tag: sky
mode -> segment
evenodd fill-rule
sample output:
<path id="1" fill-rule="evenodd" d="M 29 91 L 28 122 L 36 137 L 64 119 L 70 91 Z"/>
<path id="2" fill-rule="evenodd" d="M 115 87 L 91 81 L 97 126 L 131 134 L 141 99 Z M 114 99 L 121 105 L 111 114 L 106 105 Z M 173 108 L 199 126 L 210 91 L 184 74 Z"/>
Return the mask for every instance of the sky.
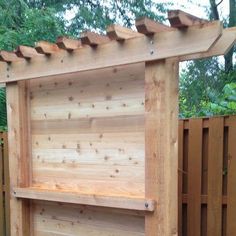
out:
<path id="1" fill-rule="evenodd" d="M 172 2 L 173 4 L 173 6 L 169 9 L 180 9 L 199 17 L 203 18 L 207 18 L 207 13 L 206 15 L 205 7 L 209 6 L 209 0 L 176 0 L 172 1 L 168 0 L 153 0 L 153 2 L 159 3 Z M 223 0 L 221 4 L 220 4 L 218 8 L 221 16 L 225 18 L 228 14 L 229 10 L 229 0 Z M 75 13 L 73 10 L 66 12 L 66 18 L 69 20 L 73 18 Z M 222 0 L 218 0 L 219 2 Z"/>
<path id="2" fill-rule="evenodd" d="M 206 6 L 210 7 L 209 6 L 209 0 L 194 0 L 190 1 L 192 2 L 191 4 L 189 0 L 176 0 L 171 2 L 174 4 L 172 8 L 176 9 L 177 8 L 185 11 L 194 15 L 202 18 L 206 18 L 207 16 L 205 9 Z M 222 17 L 226 17 L 228 15 L 229 9 L 229 0 L 223 0 L 221 4 L 220 4 L 218 8 Z M 168 2 L 168 0 L 152 0 L 155 2 L 159 3 Z M 220 0 L 217 1 L 220 2 Z"/>

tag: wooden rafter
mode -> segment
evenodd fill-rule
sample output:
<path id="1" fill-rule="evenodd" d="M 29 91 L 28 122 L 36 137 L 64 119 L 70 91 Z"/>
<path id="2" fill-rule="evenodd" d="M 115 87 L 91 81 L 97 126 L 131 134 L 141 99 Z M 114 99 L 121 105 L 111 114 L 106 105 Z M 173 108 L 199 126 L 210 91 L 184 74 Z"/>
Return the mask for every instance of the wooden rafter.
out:
<path id="1" fill-rule="evenodd" d="M 7 63 L 15 62 L 21 60 L 23 60 L 17 56 L 16 53 L 2 50 L 1 52 L 0 50 L 0 61 L 9 62 Z"/>
<path id="2" fill-rule="evenodd" d="M 149 35 L 151 34 L 158 33 L 164 31 L 169 31 L 174 30 L 176 29 L 167 26 L 163 24 L 152 20 L 146 17 L 141 18 L 137 19 L 135 24 L 138 31 L 139 32 L 143 34 Z"/>
<path id="3" fill-rule="evenodd" d="M 110 39 L 115 40 L 121 41 L 132 38 L 138 37 L 142 37 L 143 35 L 128 28 L 120 26 L 121 25 L 112 25 L 107 28 L 107 35 L 108 35 Z"/>
<path id="4" fill-rule="evenodd" d="M 191 26 L 198 24 L 201 24 L 209 22 L 205 20 L 192 15 L 183 11 L 179 10 L 170 10 L 172 11 L 168 11 L 168 18 L 172 27 L 179 28 L 181 28 Z"/>
<path id="5" fill-rule="evenodd" d="M 36 50 L 36 49 L 31 47 L 20 45 L 16 50 L 16 55 L 19 57 L 27 59 L 30 59 L 34 57 L 40 56 L 40 55 Z"/>
<path id="6" fill-rule="evenodd" d="M 60 50 L 57 44 L 50 43 L 45 41 L 39 41 L 41 42 L 37 42 L 35 46 L 36 51 L 39 53 L 49 55 L 53 54 L 59 51 Z"/>
<path id="7" fill-rule="evenodd" d="M 111 40 L 106 36 L 102 35 L 92 32 L 88 31 L 81 34 L 81 39 L 82 43 L 88 45 L 92 46 L 96 46 L 106 43 L 107 43 Z"/>
<path id="8" fill-rule="evenodd" d="M 82 45 L 81 40 L 75 39 L 73 39 L 63 36 L 59 37 L 58 37 L 56 42 L 59 48 L 70 51 L 72 51 L 81 47 Z"/>

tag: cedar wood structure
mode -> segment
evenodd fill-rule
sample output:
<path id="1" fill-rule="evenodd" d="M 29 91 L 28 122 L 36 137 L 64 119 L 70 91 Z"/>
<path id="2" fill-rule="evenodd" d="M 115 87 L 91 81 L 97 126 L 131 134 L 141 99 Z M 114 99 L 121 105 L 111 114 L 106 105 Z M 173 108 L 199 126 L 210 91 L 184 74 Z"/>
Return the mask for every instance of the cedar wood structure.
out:
<path id="1" fill-rule="evenodd" d="M 177 209 L 178 121 L 178 66 L 181 61 L 225 54 L 234 44 L 236 36 L 236 28 L 224 29 L 219 21 L 208 22 L 178 10 L 168 12 L 171 28 L 146 18 L 139 19 L 136 23 L 137 32 L 117 25 L 108 27 L 106 36 L 86 31 L 79 40 L 60 37 L 55 45 L 41 40 L 34 48 L 19 46 L 15 52 L 1 51 L 0 82 L 6 83 L 9 135 L 8 133 L 11 193 L 10 206 L 11 236 L 99 235 L 108 236 L 177 236 Z"/>

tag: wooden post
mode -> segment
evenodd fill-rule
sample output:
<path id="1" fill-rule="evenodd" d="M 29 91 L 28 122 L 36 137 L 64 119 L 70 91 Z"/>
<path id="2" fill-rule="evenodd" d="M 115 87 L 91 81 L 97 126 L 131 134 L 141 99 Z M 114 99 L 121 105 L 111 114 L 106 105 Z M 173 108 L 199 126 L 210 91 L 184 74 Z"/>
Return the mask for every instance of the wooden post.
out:
<path id="1" fill-rule="evenodd" d="M 178 177 L 177 173 L 178 157 L 178 75 L 179 71 L 178 62 L 174 59 L 169 59 L 167 60 L 157 61 L 149 63 L 146 63 L 145 74 L 145 145 L 146 149 L 145 152 L 146 156 L 145 163 L 145 174 L 146 178 L 145 187 L 145 194 L 147 199 L 154 199 L 158 202 L 154 213 L 147 214 L 145 220 L 145 236 L 170 236 L 177 235 L 177 187 Z"/>
<path id="2" fill-rule="evenodd" d="M 29 151 L 28 144 L 29 146 L 28 137 L 28 101 L 27 82 L 23 81 L 18 81 L 20 82 L 8 83 L 6 88 L 7 98 L 8 126 L 9 130 L 8 135 L 9 150 L 9 160 L 10 168 L 9 172 L 10 178 L 10 192 L 13 188 L 18 186 L 25 187 L 29 186 L 30 182 L 29 173 Z M 10 203 L 11 213 L 10 217 L 11 227 L 11 236 L 30 236 L 30 205 L 28 200 L 18 200 L 10 194 Z"/>

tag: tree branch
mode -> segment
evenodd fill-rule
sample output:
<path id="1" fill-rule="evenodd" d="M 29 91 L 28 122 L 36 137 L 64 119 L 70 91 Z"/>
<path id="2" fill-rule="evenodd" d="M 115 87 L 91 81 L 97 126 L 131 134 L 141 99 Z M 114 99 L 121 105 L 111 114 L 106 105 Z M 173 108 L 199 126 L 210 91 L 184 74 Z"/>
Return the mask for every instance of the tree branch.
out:
<path id="1" fill-rule="evenodd" d="M 216 7 L 217 7 L 225 0 L 221 0 L 217 5 L 216 3 Z"/>

